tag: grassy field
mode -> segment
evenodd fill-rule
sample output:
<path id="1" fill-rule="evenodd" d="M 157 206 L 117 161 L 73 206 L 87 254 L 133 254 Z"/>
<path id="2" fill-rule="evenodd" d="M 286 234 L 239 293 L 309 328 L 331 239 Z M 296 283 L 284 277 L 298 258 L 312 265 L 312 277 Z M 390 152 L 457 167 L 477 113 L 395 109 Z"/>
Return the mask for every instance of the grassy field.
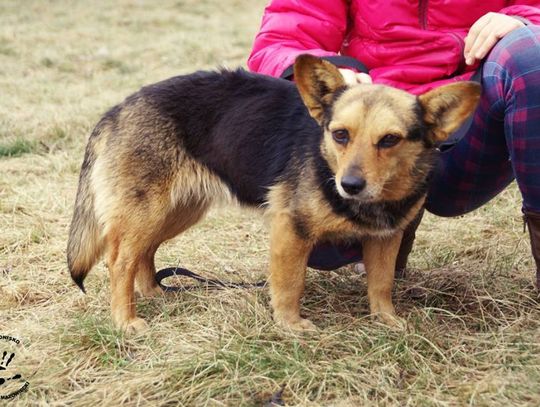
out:
<path id="1" fill-rule="evenodd" d="M 260 0 L 95 1 L 1 1 L 0 8 L 0 333 L 21 339 L 14 365 L 30 384 L 29 391 L 6 403 L 13 405 L 156 405 L 217 406 L 262 405 L 281 388 L 286 405 L 327 406 L 404 405 L 415 406 L 540 406 L 540 309 L 538 297 L 532 283 L 533 267 L 521 219 L 519 195 L 514 185 L 483 209 L 455 220 L 427 216 L 421 227 L 408 278 L 396 285 L 395 296 L 398 313 L 409 321 L 406 332 L 395 332 L 369 319 L 364 277 L 350 267 L 334 272 L 309 272 L 303 312 L 321 328 L 315 333 L 297 337 L 273 326 L 265 289 L 209 291 L 202 289 L 138 303 L 138 312 L 152 325 L 148 333 L 132 339 L 114 330 L 110 323 L 108 274 L 101 264 L 88 277 L 86 297 L 70 282 L 65 263 L 65 245 L 84 144 L 91 129 L 102 113 L 144 84 L 202 68 L 244 66 L 265 2 Z M 157 266 L 184 265 L 204 275 L 233 280 L 255 281 L 264 278 L 267 264 L 267 234 L 258 214 L 229 208 L 213 212 L 203 224 L 160 249 Z"/>

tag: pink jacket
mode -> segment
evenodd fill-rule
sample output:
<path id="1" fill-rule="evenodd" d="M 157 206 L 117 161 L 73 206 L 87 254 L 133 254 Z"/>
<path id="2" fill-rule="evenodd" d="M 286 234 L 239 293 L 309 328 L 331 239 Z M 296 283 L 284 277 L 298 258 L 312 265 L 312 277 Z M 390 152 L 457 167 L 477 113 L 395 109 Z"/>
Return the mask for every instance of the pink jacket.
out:
<path id="1" fill-rule="evenodd" d="M 356 60 L 364 64 L 375 82 L 394 86 L 418 94 L 450 81 L 469 79 L 477 66 L 466 66 L 463 55 L 464 39 L 469 29 L 478 18 L 491 11 L 519 17 L 533 24 L 540 24 L 540 1 L 529 0 L 515 1 L 496 0 L 486 1 L 464 0 L 435 0 L 403 1 L 381 0 L 272 0 L 265 10 L 260 31 L 256 37 L 248 65 L 252 71 L 280 77 L 293 63 L 296 56 L 305 53 L 328 57 L 337 65 L 359 69 Z"/>

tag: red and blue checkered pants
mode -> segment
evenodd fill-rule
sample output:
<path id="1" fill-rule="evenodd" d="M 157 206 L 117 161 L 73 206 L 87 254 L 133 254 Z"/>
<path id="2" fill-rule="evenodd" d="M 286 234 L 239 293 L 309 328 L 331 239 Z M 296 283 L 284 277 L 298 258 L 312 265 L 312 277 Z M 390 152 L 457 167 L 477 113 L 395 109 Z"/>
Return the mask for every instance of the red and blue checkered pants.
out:
<path id="1" fill-rule="evenodd" d="M 474 210 L 490 200 L 516 179 L 523 198 L 523 208 L 540 213 L 540 26 L 527 26 L 510 33 L 497 43 L 484 62 L 481 78 L 483 91 L 479 105 L 473 117 L 472 124 L 462 138 L 452 147 L 442 150 L 433 177 L 426 204 L 427 210 L 439 216 L 458 216 Z M 361 250 L 358 244 L 346 247 L 321 244 L 314 249 L 309 260 L 309 266 L 321 269 L 332 269 L 361 260 Z"/>
<path id="2" fill-rule="evenodd" d="M 523 208 L 540 213 L 540 26 L 528 26 L 512 32 L 497 43 L 488 56 L 482 69 L 482 96 L 470 127 L 461 140 L 451 148 L 441 152 L 428 195 L 426 206 L 427 210 L 439 216 L 457 216 L 471 211 L 486 203 L 504 189 L 515 178 L 523 198 Z"/>

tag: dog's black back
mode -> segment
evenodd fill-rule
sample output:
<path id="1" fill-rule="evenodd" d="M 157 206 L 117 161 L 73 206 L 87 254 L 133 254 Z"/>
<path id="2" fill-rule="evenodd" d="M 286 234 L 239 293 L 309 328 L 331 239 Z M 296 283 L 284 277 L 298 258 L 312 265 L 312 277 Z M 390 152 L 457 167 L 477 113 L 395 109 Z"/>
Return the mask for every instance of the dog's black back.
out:
<path id="1" fill-rule="evenodd" d="M 139 94 L 176 125 L 178 142 L 192 157 L 218 175 L 229 187 L 239 201 L 245 204 L 259 205 L 264 203 L 269 187 L 275 184 L 290 162 L 292 153 L 297 160 L 312 155 L 319 146 L 322 135 L 319 125 L 311 118 L 294 85 L 288 81 L 249 73 L 243 70 L 215 72 L 200 72 L 186 76 L 177 76 L 142 89 Z"/>

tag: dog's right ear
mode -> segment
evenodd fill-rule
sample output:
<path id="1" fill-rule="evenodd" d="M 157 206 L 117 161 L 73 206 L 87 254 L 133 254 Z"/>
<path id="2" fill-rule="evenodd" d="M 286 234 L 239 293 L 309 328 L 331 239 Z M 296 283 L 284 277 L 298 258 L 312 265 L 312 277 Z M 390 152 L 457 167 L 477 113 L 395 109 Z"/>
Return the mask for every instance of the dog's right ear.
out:
<path id="1" fill-rule="evenodd" d="M 329 62 L 314 56 L 305 54 L 297 57 L 294 66 L 294 78 L 300 94 L 311 116 L 320 124 L 322 123 L 325 110 L 331 106 L 333 98 L 333 94 L 338 90 L 346 87 L 343 77 L 336 66 Z"/>
<path id="2" fill-rule="evenodd" d="M 481 93 L 481 85 L 475 82 L 464 81 L 441 86 L 419 96 L 418 99 L 424 110 L 424 120 L 428 126 L 429 132 L 429 137 L 431 141 L 436 143 L 445 141 L 449 135 L 458 129 L 463 123 L 475 110 L 479 101 Z"/>

